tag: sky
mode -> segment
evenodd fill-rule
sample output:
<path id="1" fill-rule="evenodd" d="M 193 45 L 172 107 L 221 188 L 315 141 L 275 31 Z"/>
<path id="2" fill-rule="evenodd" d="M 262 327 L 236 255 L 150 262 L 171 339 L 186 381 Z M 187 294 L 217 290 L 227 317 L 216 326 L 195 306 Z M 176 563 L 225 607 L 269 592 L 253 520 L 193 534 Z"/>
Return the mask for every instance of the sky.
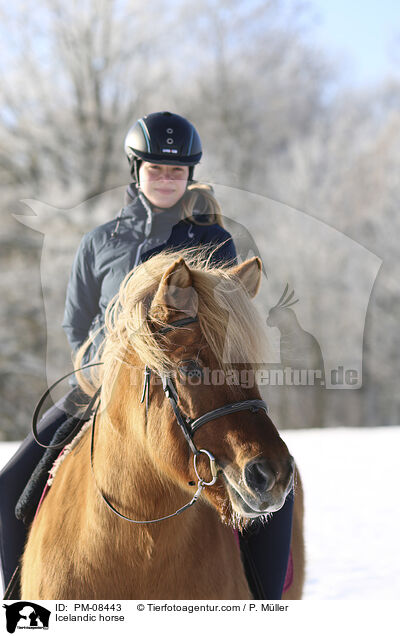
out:
<path id="1" fill-rule="evenodd" d="M 315 32 L 318 40 L 330 54 L 339 57 L 343 78 L 348 82 L 352 82 L 360 86 L 365 86 L 378 80 L 395 68 L 393 54 L 397 35 L 398 62 L 400 63 L 400 0 L 309 0 L 308 3 L 316 17 Z"/>

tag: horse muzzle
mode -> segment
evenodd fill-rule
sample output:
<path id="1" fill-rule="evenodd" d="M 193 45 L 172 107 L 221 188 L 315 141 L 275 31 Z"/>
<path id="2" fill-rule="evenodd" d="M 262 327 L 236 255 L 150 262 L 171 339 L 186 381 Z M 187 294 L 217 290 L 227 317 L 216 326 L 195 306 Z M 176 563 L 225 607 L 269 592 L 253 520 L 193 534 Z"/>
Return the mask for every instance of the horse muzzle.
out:
<path id="1" fill-rule="evenodd" d="M 267 459 L 257 458 L 247 462 L 241 471 L 230 464 L 222 469 L 233 510 L 242 517 L 251 518 L 278 511 L 284 504 L 287 496 L 293 487 L 294 471 L 294 460 L 290 455 L 285 469 L 275 470 Z"/>

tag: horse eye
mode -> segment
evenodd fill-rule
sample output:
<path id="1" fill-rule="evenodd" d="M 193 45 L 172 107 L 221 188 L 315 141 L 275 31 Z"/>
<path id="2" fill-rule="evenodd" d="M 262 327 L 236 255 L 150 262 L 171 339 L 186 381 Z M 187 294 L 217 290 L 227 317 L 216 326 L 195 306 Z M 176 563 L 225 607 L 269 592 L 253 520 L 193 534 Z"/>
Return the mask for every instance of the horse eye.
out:
<path id="1" fill-rule="evenodd" d="M 192 360 L 185 360 L 180 362 L 179 368 L 179 372 L 181 376 L 185 379 L 199 381 L 203 378 L 203 371 L 198 361 Z"/>

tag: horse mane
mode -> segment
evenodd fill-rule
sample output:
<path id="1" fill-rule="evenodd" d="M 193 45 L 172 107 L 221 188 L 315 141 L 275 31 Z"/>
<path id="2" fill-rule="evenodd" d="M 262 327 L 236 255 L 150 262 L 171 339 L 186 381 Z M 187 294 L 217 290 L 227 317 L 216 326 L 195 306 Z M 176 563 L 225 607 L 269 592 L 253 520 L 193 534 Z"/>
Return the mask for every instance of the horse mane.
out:
<path id="1" fill-rule="evenodd" d="M 250 368 L 261 359 L 268 360 L 268 346 L 264 322 L 244 287 L 232 270 L 233 263 L 216 266 L 211 261 L 210 249 L 195 247 L 179 250 L 167 250 L 155 255 L 129 273 L 121 284 L 119 292 L 108 305 L 105 316 L 105 335 L 103 343 L 92 362 L 102 361 L 104 365 L 92 368 L 90 376 L 77 371 L 78 382 L 87 395 L 93 395 L 101 384 L 107 393 L 107 386 L 111 387 L 120 364 L 126 364 L 129 357 L 133 354 L 157 373 L 167 375 L 173 373 L 172 365 L 163 345 L 166 337 L 160 336 L 155 337 L 154 333 L 168 324 L 153 316 L 148 321 L 150 307 L 164 272 L 182 256 L 190 269 L 194 288 L 197 294 L 198 308 L 197 314 L 201 330 L 207 342 L 217 359 L 219 368 L 226 373 L 236 364 L 243 364 Z M 79 350 L 75 362 L 75 368 L 79 368 L 92 341 L 97 337 L 95 333 Z"/>

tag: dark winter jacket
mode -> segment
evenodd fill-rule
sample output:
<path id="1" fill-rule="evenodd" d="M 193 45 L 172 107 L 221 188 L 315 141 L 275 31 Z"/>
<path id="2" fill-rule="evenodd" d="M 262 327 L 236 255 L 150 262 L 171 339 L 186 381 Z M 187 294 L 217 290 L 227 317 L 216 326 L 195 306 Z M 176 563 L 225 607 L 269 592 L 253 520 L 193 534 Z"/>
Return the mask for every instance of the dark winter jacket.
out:
<path id="1" fill-rule="evenodd" d="M 167 247 L 180 248 L 198 245 L 222 246 L 213 253 L 213 262 L 229 261 L 236 258 L 236 251 L 232 238 L 228 232 L 217 224 L 202 225 L 186 220 L 181 220 L 181 209 L 179 204 L 162 212 L 153 213 L 152 207 L 143 195 L 139 194 L 129 186 L 127 199 L 132 201 L 123 208 L 117 218 L 98 227 L 84 235 L 76 255 L 68 285 L 63 325 L 71 347 L 75 351 L 81 346 L 88 336 L 104 324 L 105 311 L 108 304 L 117 293 L 124 276 L 137 265 Z M 203 222 L 207 219 L 204 214 L 194 212 L 194 218 Z"/>

